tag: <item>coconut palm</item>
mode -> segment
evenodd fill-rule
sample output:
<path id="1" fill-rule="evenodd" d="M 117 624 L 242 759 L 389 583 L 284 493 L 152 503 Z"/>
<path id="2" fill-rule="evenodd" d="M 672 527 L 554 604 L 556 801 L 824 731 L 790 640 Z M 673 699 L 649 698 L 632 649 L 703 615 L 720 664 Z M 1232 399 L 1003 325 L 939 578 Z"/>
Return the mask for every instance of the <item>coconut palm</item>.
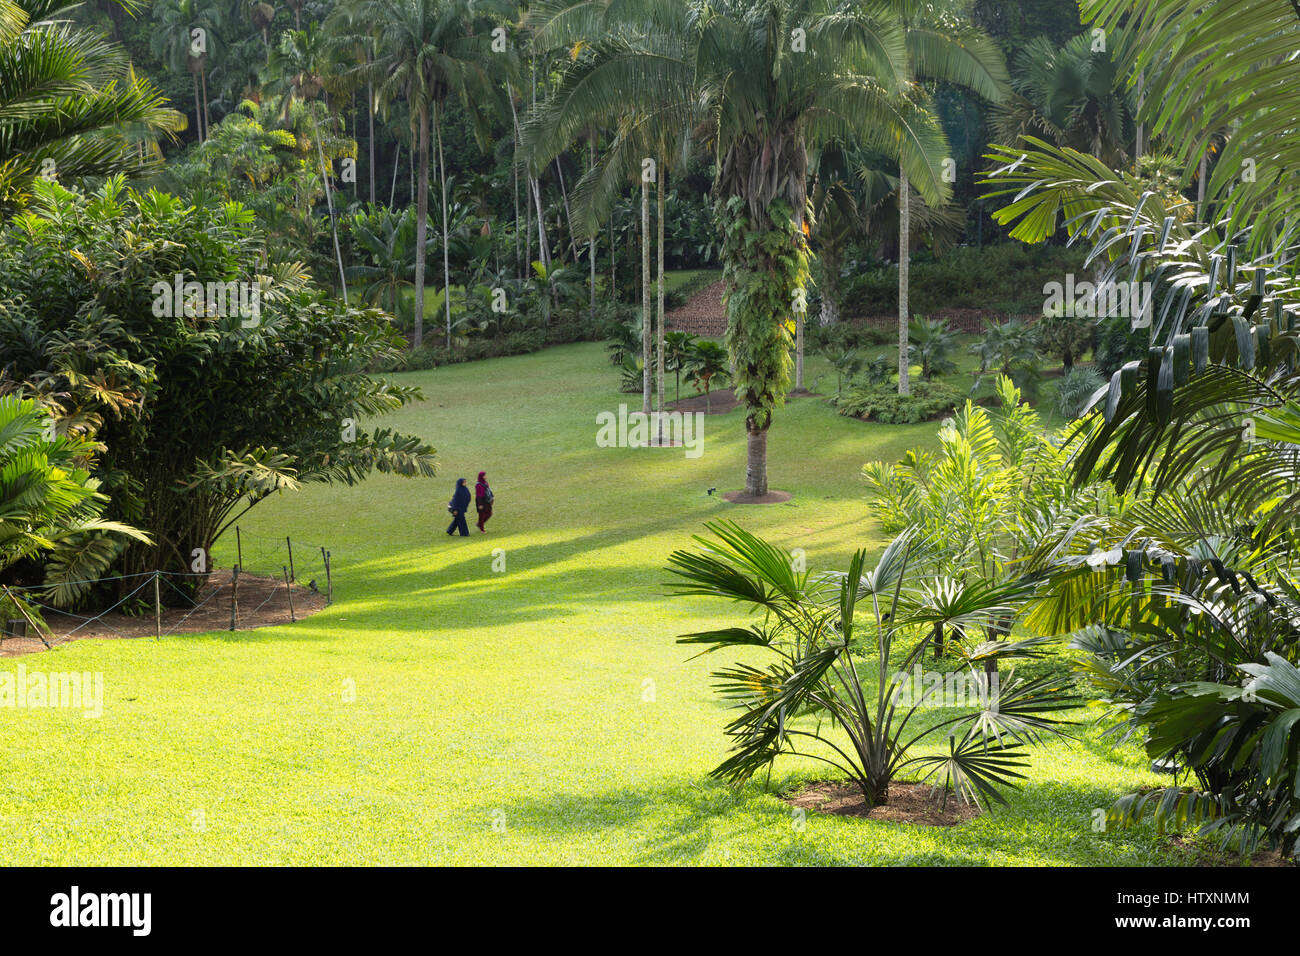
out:
<path id="1" fill-rule="evenodd" d="M 379 107 L 386 110 L 401 100 L 409 107 L 416 152 L 417 199 L 414 348 L 422 343 L 425 293 L 425 251 L 428 222 L 428 187 L 431 132 L 436 143 L 442 199 L 444 287 L 450 287 L 448 240 L 446 168 L 442 153 L 442 117 L 449 97 L 457 96 L 476 123 L 476 132 L 483 133 L 486 114 L 503 99 L 497 80 L 513 75 L 513 54 L 491 50 L 492 15 L 507 15 L 504 4 L 489 0 L 363 0 L 357 16 L 359 22 L 373 24 L 375 45 L 370 74 L 377 84 L 376 96 Z M 448 344 L 452 344 L 450 296 L 444 296 Z"/>
<path id="2" fill-rule="evenodd" d="M 150 82 L 135 78 L 121 49 L 92 32 L 79 29 L 67 22 L 67 11 L 76 5 L 55 0 L 0 0 L 0 206 L 20 206 L 29 198 L 31 184 L 39 177 L 71 179 L 78 176 L 149 170 L 158 160 L 154 138 L 184 128 L 184 116 L 166 107 L 166 100 Z"/>
<path id="3" fill-rule="evenodd" d="M 630 123 L 699 130 L 716 154 L 715 207 L 722 240 L 728 316 L 727 342 L 737 391 L 746 407 L 747 453 L 745 492 L 758 497 L 767 493 L 766 440 L 774 409 L 783 403 L 791 378 L 789 322 L 809 284 L 806 219 L 808 148 L 838 139 L 861 139 L 901 162 L 927 199 L 938 204 L 949 192 L 932 160 L 941 151 L 942 136 L 933 117 L 908 97 L 907 52 L 903 27 L 890 8 L 826 0 L 725 0 L 703 7 L 682 0 L 567 3 L 554 13 L 582 23 L 588 40 L 566 66 L 554 95 L 531 126 L 525 145 L 535 167 L 576 141 L 590 125 Z M 618 173 L 592 186 L 597 199 L 609 201 L 626 180 Z M 617 146 L 635 152 L 642 139 L 626 135 Z"/>

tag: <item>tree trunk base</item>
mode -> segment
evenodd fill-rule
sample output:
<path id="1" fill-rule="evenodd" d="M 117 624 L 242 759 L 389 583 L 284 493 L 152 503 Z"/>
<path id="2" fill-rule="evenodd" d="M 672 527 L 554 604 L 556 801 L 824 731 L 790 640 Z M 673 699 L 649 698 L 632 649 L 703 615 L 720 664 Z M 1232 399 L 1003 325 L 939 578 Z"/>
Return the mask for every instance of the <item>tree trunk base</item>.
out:
<path id="1" fill-rule="evenodd" d="M 771 504 L 789 501 L 794 497 L 791 493 L 774 489 L 770 489 L 761 495 L 753 495 L 743 490 L 727 492 L 721 495 L 723 499 L 731 503 L 740 504 Z"/>

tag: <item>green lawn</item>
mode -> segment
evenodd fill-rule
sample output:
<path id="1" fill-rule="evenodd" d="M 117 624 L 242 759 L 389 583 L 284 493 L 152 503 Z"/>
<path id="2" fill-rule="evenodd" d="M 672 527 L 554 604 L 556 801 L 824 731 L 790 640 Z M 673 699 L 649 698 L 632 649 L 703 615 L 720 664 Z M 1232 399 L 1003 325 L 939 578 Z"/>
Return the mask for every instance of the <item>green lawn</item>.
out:
<path id="1" fill-rule="evenodd" d="M 680 450 L 596 448 L 595 414 L 637 397 L 619 395 L 601 344 L 585 344 L 403 376 L 424 388 L 428 401 L 385 422 L 430 438 L 440 448 L 441 476 L 432 482 L 377 477 L 356 488 L 314 486 L 260 505 L 242 523 L 249 531 L 326 543 L 333 549 L 336 604 L 308 621 L 245 633 L 77 643 L 20 660 L 30 670 L 103 672 L 105 714 L 97 720 L 62 710 L 0 710 L 0 861 L 6 864 L 837 863 L 896 864 L 1155 864 L 1168 861 L 1154 832 L 1093 833 L 1090 813 L 1137 783 L 1154 782 L 1136 750 L 1113 751 L 1093 734 L 1042 749 L 1011 806 L 955 828 L 930 828 L 812 815 L 800 830 L 786 805 L 756 784 L 733 792 L 705 775 L 723 755 L 725 711 L 710 693 L 708 660 L 690 660 L 675 635 L 740 620 L 743 610 L 698 599 L 665 599 L 663 560 L 713 517 L 732 517 L 789 548 L 803 548 L 814 567 L 841 567 L 855 547 L 879 548 L 883 536 L 866 512 L 857 475 L 861 464 L 930 440 L 935 426 L 883 427 L 840 418 L 819 399 L 800 399 L 778 415 L 769 441 L 770 485 L 796 493 L 787 506 L 730 506 L 705 493 L 739 486 L 745 445 L 740 411 L 708 419 L 703 457 L 687 460 Z M 490 535 L 451 539 L 443 534 L 452 480 L 487 469 L 498 497 Z M 773 789 L 822 773 L 812 762 L 778 766 Z M 218 563 L 231 563 L 234 540 L 221 542 Z M 496 548 L 505 549 L 506 573 L 491 570 Z"/>

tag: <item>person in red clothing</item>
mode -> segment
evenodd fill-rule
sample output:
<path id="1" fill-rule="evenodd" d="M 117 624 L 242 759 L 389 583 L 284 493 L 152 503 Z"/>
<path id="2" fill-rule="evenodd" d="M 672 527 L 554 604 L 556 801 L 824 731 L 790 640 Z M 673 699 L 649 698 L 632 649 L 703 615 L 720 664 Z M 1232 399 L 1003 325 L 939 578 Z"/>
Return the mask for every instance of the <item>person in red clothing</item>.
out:
<path id="1" fill-rule="evenodd" d="M 492 507 L 494 495 L 485 478 L 485 472 L 479 471 L 475 492 L 475 498 L 478 515 L 477 525 L 481 533 L 486 533 L 485 523 L 493 515 Z"/>

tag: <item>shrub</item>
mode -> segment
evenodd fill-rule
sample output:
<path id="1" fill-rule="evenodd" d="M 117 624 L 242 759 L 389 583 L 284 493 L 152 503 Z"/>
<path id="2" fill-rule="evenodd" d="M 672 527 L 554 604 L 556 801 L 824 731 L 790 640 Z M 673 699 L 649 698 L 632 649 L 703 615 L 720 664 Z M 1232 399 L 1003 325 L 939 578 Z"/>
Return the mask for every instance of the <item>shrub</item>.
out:
<path id="1" fill-rule="evenodd" d="M 1089 367 L 1075 367 L 1062 378 L 1058 386 L 1056 406 L 1061 415 L 1068 420 L 1074 420 L 1081 416 L 1091 395 L 1107 381 L 1096 369 Z"/>
<path id="2" fill-rule="evenodd" d="M 1018 241 L 981 247 L 957 247 L 935 257 L 920 251 L 911 262 L 910 307 L 915 312 L 932 313 L 950 309 L 975 309 L 1012 314 L 1041 314 L 1044 302 L 1043 287 L 1047 281 L 1060 281 L 1065 272 L 1082 272 L 1083 253 L 1075 249 L 1056 246 L 1028 246 Z M 849 261 L 844 269 L 844 311 L 859 315 L 896 315 L 898 306 L 898 271 L 896 263 L 875 265 Z"/>
<path id="3" fill-rule="evenodd" d="M 94 471 L 111 500 L 104 517 L 135 525 L 151 535 L 152 545 L 129 540 L 114 565 L 129 573 L 154 569 L 190 571 L 194 548 L 206 553 L 232 518 L 274 494 L 312 481 L 353 484 L 375 471 L 410 476 L 434 474 L 434 450 L 417 437 L 356 424 L 420 400 L 418 389 L 369 376 L 367 370 L 394 360 L 405 343 L 379 310 L 345 306 L 326 295 L 292 264 L 263 262 L 263 238 L 249 212 L 236 203 L 137 193 L 113 177 L 92 193 L 67 190 L 56 183 L 39 182 L 31 213 L 10 221 L 0 233 L 0 296 L 27 303 L 0 331 L 0 363 L 6 377 L 60 408 L 61 417 L 92 429 L 103 449 Z"/>
<path id="4" fill-rule="evenodd" d="M 888 424 L 913 424 L 934 419 L 952 412 L 965 396 L 957 389 L 944 383 L 919 381 L 912 384 L 910 395 L 900 396 L 892 384 L 860 385 L 849 389 L 837 403 L 840 414 Z"/>
<path id="5" fill-rule="evenodd" d="M 824 326 L 814 322 L 808 324 L 805 331 L 807 348 L 824 353 L 834 352 L 840 354 L 849 351 L 859 351 L 892 343 L 897 339 L 897 331 L 868 324 L 860 321 L 854 322 L 839 322 Z"/>
<path id="6" fill-rule="evenodd" d="M 956 371 L 957 365 L 949 358 L 956 345 L 955 335 L 946 321 L 929 319 L 921 315 L 914 315 L 909 322 L 909 362 L 921 365 L 921 379 L 928 381 L 939 375 L 946 375 Z"/>

